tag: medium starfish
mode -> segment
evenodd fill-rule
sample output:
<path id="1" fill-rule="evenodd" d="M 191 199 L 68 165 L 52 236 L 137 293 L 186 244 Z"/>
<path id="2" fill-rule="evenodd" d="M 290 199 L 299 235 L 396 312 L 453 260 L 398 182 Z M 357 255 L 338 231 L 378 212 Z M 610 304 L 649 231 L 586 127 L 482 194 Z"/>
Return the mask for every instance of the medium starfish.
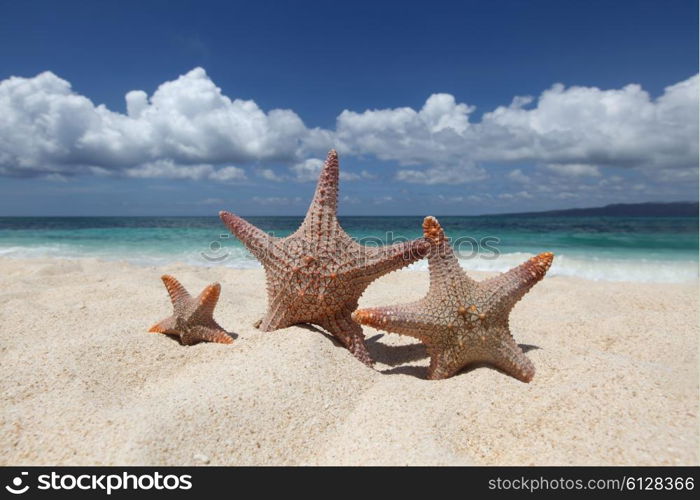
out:
<path id="1" fill-rule="evenodd" d="M 169 275 L 163 275 L 161 278 L 170 296 L 174 309 L 174 314 L 151 327 L 148 332 L 169 334 L 178 336 L 182 345 L 191 345 L 202 341 L 229 344 L 233 343 L 233 339 L 213 318 L 213 312 L 219 298 L 221 287 L 219 283 L 215 283 L 206 287 L 197 298 L 191 297 L 184 287 L 173 277 Z"/>
<path id="2" fill-rule="evenodd" d="M 352 317 L 359 323 L 387 331 L 417 338 L 425 344 L 430 358 L 428 379 L 440 379 L 450 377 L 466 366 L 475 363 L 488 363 L 524 382 L 530 382 L 536 369 L 512 337 L 509 328 L 509 314 L 514 305 L 545 275 L 553 260 L 553 254 L 548 252 L 540 254 L 505 273 L 481 282 L 470 279 L 462 269 L 438 221 L 433 217 L 426 217 L 423 226 L 425 238 L 433 244 L 428 256 L 430 279 L 429 291 L 424 299 L 408 304 L 357 310 Z"/>
<path id="3" fill-rule="evenodd" d="M 249 250 L 262 264 L 266 274 L 268 303 L 267 313 L 258 326 L 264 331 L 271 331 L 297 324 L 308 323 L 318 325 L 332 334 L 360 360 L 371 366 L 372 361 L 365 344 L 362 328 L 351 319 L 351 313 L 356 309 L 359 298 L 370 283 L 385 274 L 399 269 L 424 257 L 430 248 L 429 243 L 423 239 L 381 247 L 366 247 L 355 242 L 341 227 L 337 219 L 339 167 L 338 156 L 335 150 L 330 150 L 321 172 L 314 197 L 303 222 L 296 232 L 285 238 L 271 236 L 243 219 L 227 212 L 220 212 L 220 217 L 233 234 L 240 239 Z"/>

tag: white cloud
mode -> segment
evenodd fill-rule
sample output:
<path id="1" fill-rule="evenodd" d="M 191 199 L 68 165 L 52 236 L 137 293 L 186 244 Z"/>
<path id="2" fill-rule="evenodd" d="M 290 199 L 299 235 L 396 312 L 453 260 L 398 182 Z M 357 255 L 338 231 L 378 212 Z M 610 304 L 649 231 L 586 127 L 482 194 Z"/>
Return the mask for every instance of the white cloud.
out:
<path id="1" fill-rule="evenodd" d="M 497 198 L 503 200 L 507 201 L 511 201 L 521 199 L 534 199 L 533 195 L 527 191 L 523 190 L 515 193 L 503 193 L 498 195 Z"/>
<path id="2" fill-rule="evenodd" d="M 507 176 L 509 179 L 522 184 L 526 184 L 530 182 L 530 178 L 520 169 L 515 169 L 510 172 Z"/>
<path id="3" fill-rule="evenodd" d="M 654 100 L 638 85 L 632 84 L 618 90 L 603 90 L 593 87 L 565 87 L 559 84 L 544 92 L 533 109 L 507 108 L 501 107 L 484 115 L 481 125 L 482 145 L 478 154 L 481 159 L 536 161 L 557 164 L 575 164 L 632 167 L 648 166 L 665 167 L 697 167 L 698 145 L 698 75 L 666 88 L 664 94 Z M 495 139 L 507 138 L 501 151 L 494 147 L 490 152 L 483 147 L 493 145 Z"/>
<path id="4" fill-rule="evenodd" d="M 206 178 L 218 181 L 239 181 L 246 180 L 246 175 L 244 170 L 240 168 L 232 166 L 221 168 L 217 170 L 211 165 L 206 164 L 190 165 L 180 165 L 176 164 L 171 160 L 167 159 L 165 160 L 158 160 L 127 169 L 123 172 L 127 177 L 140 178 L 158 178 L 189 179 L 198 180 Z"/>
<path id="5" fill-rule="evenodd" d="M 218 164 L 226 162 L 246 162 L 272 160 L 291 161 L 299 157 L 305 140 L 317 143 L 324 133 L 306 128 L 301 119 L 291 110 L 274 109 L 266 113 L 250 100 L 230 99 L 211 81 L 203 69 L 197 68 L 175 80 L 162 83 L 150 98 L 142 91 L 132 91 L 126 94 L 127 115 L 111 111 L 102 105 L 96 106 L 87 98 L 73 92 L 69 83 L 48 71 L 33 78 L 12 77 L 0 82 L 0 165 L 5 174 L 25 176 L 59 171 L 66 174 L 85 173 L 89 167 L 98 167 L 112 171 L 137 170 L 149 177 L 161 170 L 168 176 L 201 178 L 200 169 L 186 165 Z M 218 176 L 228 178 L 232 171 Z"/>
<path id="6" fill-rule="evenodd" d="M 358 197 L 346 195 L 344 195 L 341 200 L 343 204 L 359 204 L 361 201 Z"/>
<path id="7" fill-rule="evenodd" d="M 387 195 L 374 198 L 373 201 L 374 204 L 380 204 L 391 203 L 395 200 L 392 196 Z"/>
<path id="8" fill-rule="evenodd" d="M 448 94 L 434 94 L 419 111 L 408 108 L 374 110 L 358 113 L 346 110 L 338 117 L 337 136 L 342 148 L 356 154 L 372 154 L 382 159 L 397 161 L 401 166 L 420 165 L 428 169 L 399 170 L 398 178 L 407 182 L 436 183 L 453 183 L 471 176 L 447 175 L 448 170 L 463 171 L 471 165 L 492 162 L 530 162 L 556 165 L 562 171 L 571 165 L 568 174 L 595 175 L 595 167 L 635 167 L 653 170 L 674 168 L 696 170 L 698 162 L 698 75 L 666 88 L 660 97 L 653 99 L 637 84 L 628 85 L 621 89 L 603 90 L 593 87 L 566 87 L 558 84 L 542 93 L 537 100 L 516 97 L 509 107 L 500 107 L 485 114 L 480 122 L 470 122 L 469 118 L 474 108 L 457 102 Z"/>
<path id="9" fill-rule="evenodd" d="M 294 175 L 293 179 L 297 182 L 316 182 L 321 171 L 324 162 L 322 160 L 314 158 L 310 158 L 296 164 L 289 168 Z M 340 169 L 340 180 L 353 181 L 364 179 L 374 179 L 377 177 L 364 169 L 359 174 Z"/>
<path id="10" fill-rule="evenodd" d="M 209 176 L 210 179 L 221 181 L 242 181 L 247 179 L 247 177 L 244 170 L 241 168 L 233 166 L 228 166 L 211 173 Z"/>
<path id="11" fill-rule="evenodd" d="M 164 178 L 183 179 L 187 178 L 196 180 L 211 176 L 214 172 L 213 166 L 207 164 L 191 165 L 177 165 L 172 160 L 166 159 L 145 163 L 136 167 L 126 169 L 125 173 L 128 177 L 143 178 Z"/>
<path id="12" fill-rule="evenodd" d="M 312 159 L 307 159 L 292 166 L 290 169 L 293 173 L 297 182 L 309 182 L 316 181 L 323 165 L 323 161 L 319 159 L 310 158 Z"/>
<path id="13" fill-rule="evenodd" d="M 268 168 L 266 169 L 260 169 L 257 174 L 264 179 L 274 182 L 285 182 L 285 177 L 281 176 L 274 172 L 274 170 Z"/>
<path id="14" fill-rule="evenodd" d="M 223 199 L 219 198 L 206 198 L 196 202 L 196 204 L 201 205 L 222 205 L 226 202 Z"/>
<path id="15" fill-rule="evenodd" d="M 136 119 L 140 118 L 143 113 L 149 106 L 148 95 L 143 90 L 135 90 L 127 93 L 125 97 L 127 108 L 127 113 L 129 117 Z"/>
<path id="16" fill-rule="evenodd" d="M 396 176 L 397 180 L 406 182 L 431 185 L 438 184 L 461 184 L 481 180 L 487 177 L 486 171 L 483 168 L 470 164 L 453 167 L 439 166 L 422 170 L 412 169 L 402 169 L 397 172 Z"/>
<path id="17" fill-rule="evenodd" d="M 594 165 L 571 163 L 573 164 L 549 164 L 545 165 L 546 169 L 557 174 L 562 175 L 576 177 L 588 176 L 593 177 L 599 177 L 601 174 L 600 169 Z"/>
<path id="18" fill-rule="evenodd" d="M 418 111 L 408 107 L 358 112 L 347 110 L 338 115 L 335 130 L 310 129 L 293 110 L 262 110 L 254 101 L 228 98 L 200 67 L 163 84 L 150 96 L 138 89 L 125 94 L 127 114 L 114 112 L 73 91 L 69 83 L 48 71 L 32 78 L 11 77 L 0 82 L 0 175 L 28 176 L 117 175 L 238 181 L 246 178 L 241 167 L 215 167 L 225 164 L 263 164 L 257 175 L 266 180 L 309 182 L 316 180 L 325 150 L 335 145 L 343 154 L 374 157 L 399 164 L 395 178 L 406 183 L 439 184 L 467 183 L 488 177 L 488 163 L 531 163 L 569 177 L 594 177 L 611 167 L 636 168 L 652 178 L 678 183 L 698 178 L 698 75 L 666 88 L 662 95 L 654 99 L 636 83 L 617 89 L 555 85 L 536 98 L 515 96 L 510 104 L 485 113 L 479 122 L 471 120 L 475 108 L 448 94 L 432 94 Z M 373 179 L 373 173 L 342 171 L 343 180 Z M 291 166 L 289 175 L 281 175 L 268 168 L 263 162 Z M 507 175 L 512 180 L 525 183 L 526 174 L 518 168 Z"/>
<path id="19" fill-rule="evenodd" d="M 361 179 L 365 179 L 370 180 L 377 179 L 377 175 L 373 174 L 370 172 L 366 170 L 362 170 L 359 175 L 360 180 Z"/>
<path id="20" fill-rule="evenodd" d="M 56 173 L 52 173 L 42 177 L 46 180 L 53 182 L 57 182 L 64 183 L 68 181 L 68 179 L 64 176 L 60 174 Z"/>
<path id="21" fill-rule="evenodd" d="M 463 104 L 458 104 L 453 96 L 448 94 L 432 94 L 418 112 L 409 107 L 380 110 L 370 110 L 360 113 L 344 110 L 337 119 L 336 135 L 339 146 L 342 150 L 357 154 L 372 154 L 383 160 L 393 160 L 404 166 L 417 165 L 432 165 L 429 171 L 414 169 L 398 171 L 396 179 L 408 182 L 434 184 L 440 183 L 465 182 L 483 177 L 482 173 L 473 163 L 469 157 L 465 157 L 461 148 L 450 147 L 463 135 L 470 134 L 469 114 L 476 108 Z"/>
<path id="22" fill-rule="evenodd" d="M 447 196 L 440 194 L 436 196 L 436 198 L 438 202 L 448 204 L 457 204 L 462 203 L 466 200 L 464 196 Z"/>
<path id="23" fill-rule="evenodd" d="M 253 203 L 254 202 L 261 205 L 283 205 L 298 204 L 302 202 L 301 197 L 258 197 L 256 196 L 252 198 Z"/>

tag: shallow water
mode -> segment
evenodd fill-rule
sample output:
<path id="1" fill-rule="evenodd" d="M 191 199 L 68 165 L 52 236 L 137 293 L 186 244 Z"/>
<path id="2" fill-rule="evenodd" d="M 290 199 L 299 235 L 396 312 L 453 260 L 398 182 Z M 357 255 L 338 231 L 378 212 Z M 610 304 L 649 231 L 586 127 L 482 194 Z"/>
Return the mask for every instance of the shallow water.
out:
<path id="1" fill-rule="evenodd" d="M 557 257 L 549 275 L 577 276 L 589 279 L 615 281 L 680 282 L 696 280 L 698 276 L 698 218 L 678 217 L 580 217 L 504 216 L 450 217 L 438 218 L 455 245 L 466 270 L 503 271 L 542 251 L 553 251 Z M 158 265 L 177 262 L 203 266 L 221 265 L 237 268 L 251 268 L 259 265 L 216 217 L 1 217 L 0 222 L 0 256 L 19 257 L 57 257 L 70 258 L 89 257 L 110 260 L 123 260 L 142 265 Z M 376 245 L 420 237 L 422 217 L 406 217 L 340 217 L 341 226 L 351 235 L 366 244 Z M 248 217 L 252 223 L 278 236 L 288 235 L 298 227 L 302 217 Z M 412 269 L 427 269 L 427 262 L 413 264 Z"/>

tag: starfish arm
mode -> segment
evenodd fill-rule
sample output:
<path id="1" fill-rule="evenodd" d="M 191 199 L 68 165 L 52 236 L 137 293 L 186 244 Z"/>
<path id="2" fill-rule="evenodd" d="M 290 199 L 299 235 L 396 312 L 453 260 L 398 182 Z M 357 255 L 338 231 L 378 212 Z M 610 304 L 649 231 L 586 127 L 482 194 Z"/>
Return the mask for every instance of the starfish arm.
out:
<path id="1" fill-rule="evenodd" d="M 175 317 L 171 316 L 157 323 L 151 327 L 148 331 L 152 333 L 177 334 L 176 327 L 176 322 Z"/>
<path id="2" fill-rule="evenodd" d="M 428 347 L 427 350 L 430 357 L 430 364 L 427 373 L 427 378 L 430 380 L 438 380 L 448 378 L 459 372 L 467 363 L 460 362 L 458 357 L 454 355 L 450 349 L 439 349 L 435 347 Z"/>
<path id="3" fill-rule="evenodd" d="M 321 171 L 314 196 L 302 225 L 302 230 L 309 232 L 322 233 L 331 229 L 337 222 L 336 216 L 339 185 L 339 164 L 338 155 L 335 150 L 331 150 L 328 154 Z"/>
<path id="4" fill-rule="evenodd" d="M 258 228 L 244 219 L 228 212 L 222 211 L 218 214 L 227 227 L 246 247 L 257 259 L 264 263 L 267 262 L 270 253 L 276 239 L 272 236 Z"/>
<path id="5" fill-rule="evenodd" d="M 553 260 L 553 254 L 549 252 L 545 252 L 534 257 L 519 266 L 512 269 L 500 275 L 480 283 L 490 297 L 489 302 L 489 308 L 502 308 L 502 310 L 508 311 L 538 282 L 543 279 Z"/>
<path id="6" fill-rule="evenodd" d="M 362 274 L 369 277 L 372 282 L 379 277 L 407 266 L 425 257 L 430 249 L 430 245 L 426 240 L 421 238 L 407 242 L 398 243 L 377 248 L 373 248 L 361 247 L 360 250 L 366 252 L 366 259 L 360 259 L 362 270 Z"/>
<path id="7" fill-rule="evenodd" d="M 271 332 L 279 329 L 288 327 L 293 325 L 294 323 L 289 320 L 287 313 L 284 308 L 285 306 L 280 302 L 277 306 L 269 309 L 265 315 L 259 322 L 258 328 L 262 331 L 267 332 Z"/>
<path id="8" fill-rule="evenodd" d="M 176 310 L 178 310 L 186 306 L 191 298 L 190 295 L 184 287 L 177 279 L 170 275 L 164 275 L 160 277 L 166 288 L 171 299 L 171 301 Z"/>
<path id="9" fill-rule="evenodd" d="M 380 307 L 359 309 L 352 313 L 352 319 L 359 324 L 370 326 L 374 328 L 392 333 L 409 336 L 420 340 L 424 342 L 429 339 L 428 332 L 433 328 L 430 323 L 431 319 L 429 315 L 421 312 L 425 307 L 424 300 L 405 304 Z"/>
<path id="10" fill-rule="evenodd" d="M 503 338 L 496 349 L 492 353 L 492 364 L 506 373 L 523 382 L 530 382 L 534 376 L 535 372 L 535 367 L 509 333 L 508 336 Z"/>
<path id="11" fill-rule="evenodd" d="M 374 363 L 367 349 L 365 342 L 365 338 L 361 327 L 351 319 L 349 314 L 325 319 L 318 324 L 335 337 L 358 359 L 366 365 L 370 366 Z"/>
<path id="12" fill-rule="evenodd" d="M 212 342 L 226 344 L 233 344 L 233 339 L 227 332 L 220 328 L 213 328 L 206 326 L 199 325 L 191 328 L 180 336 L 181 343 L 185 345 L 192 345 L 203 341 L 206 342 Z"/>
<path id="13" fill-rule="evenodd" d="M 267 288 L 268 303 L 267 310 L 262 319 L 258 322 L 256 327 L 265 332 L 270 332 L 281 328 L 285 328 L 294 324 L 290 317 L 290 310 L 288 303 L 290 298 L 288 289 L 275 290 L 271 285 L 272 279 L 269 271 L 265 269 Z"/>
<path id="14" fill-rule="evenodd" d="M 205 320 L 213 317 L 213 313 L 218 301 L 220 295 L 221 287 L 219 283 L 214 283 L 214 284 L 207 286 L 196 299 L 196 304 L 195 315 L 202 320 Z"/>
<path id="15" fill-rule="evenodd" d="M 442 293 L 448 292 L 454 288 L 454 284 L 458 281 L 466 282 L 470 284 L 475 284 L 476 282 L 467 276 L 464 272 L 451 246 L 449 241 L 446 237 L 443 229 L 435 217 L 429 216 L 424 219 L 423 225 L 424 237 L 431 244 L 431 248 L 428 257 L 430 280 L 430 289 L 429 294 Z"/>

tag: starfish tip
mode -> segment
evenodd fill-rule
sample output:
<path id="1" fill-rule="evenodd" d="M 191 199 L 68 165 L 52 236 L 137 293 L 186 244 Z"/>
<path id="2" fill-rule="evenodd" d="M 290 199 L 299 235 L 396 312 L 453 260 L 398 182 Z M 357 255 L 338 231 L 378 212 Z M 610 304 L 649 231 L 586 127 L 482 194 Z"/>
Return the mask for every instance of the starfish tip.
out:
<path id="1" fill-rule="evenodd" d="M 221 330 L 222 331 L 211 332 L 213 333 L 203 340 L 206 340 L 214 343 L 225 344 L 233 344 L 234 340 L 228 332 Z"/>
<path id="2" fill-rule="evenodd" d="M 376 315 L 372 312 L 370 310 L 366 310 L 358 309 L 351 314 L 351 317 L 356 323 L 371 326 L 375 324 Z"/>
<path id="3" fill-rule="evenodd" d="M 423 227 L 424 237 L 428 240 L 436 244 L 442 243 L 445 239 L 444 231 L 440 224 L 436 218 L 432 216 L 426 216 L 423 222 Z"/>
<path id="4" fill-rule="evenodd" d="M 148 332 L 151 333 L 162 333 L 163 331 L 162 327 L 160 327 L 160 323 L 156 323 L 148 329 Z"/>
<path id="5" fill-rule="evenodd" d="M 539 254 L 532 259 L 538 265 L 545 271 L 548 270 L 552 263 L 555 255 L 551 252 L 545 252 L 540 254 Z"/>
<path id="6" fill-rule="evenodd" d="M 516 375 L 516 379 L 517 378 L 522 381 L 522 382 L 527 383 L 531 382 L 534 377 L 535 373 L 535 371 L 534 367 L 531 369 L 525 369 Z"/>

